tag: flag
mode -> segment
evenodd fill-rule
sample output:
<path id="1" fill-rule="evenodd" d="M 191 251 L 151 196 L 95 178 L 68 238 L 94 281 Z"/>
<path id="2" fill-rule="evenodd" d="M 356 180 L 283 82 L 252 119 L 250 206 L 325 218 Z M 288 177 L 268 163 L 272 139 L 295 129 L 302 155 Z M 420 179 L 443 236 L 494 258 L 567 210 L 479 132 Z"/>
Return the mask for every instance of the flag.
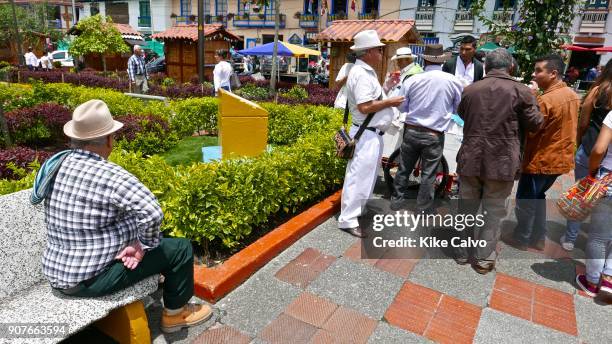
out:
<path id="1" fill-rule="evenodd" d="M 312 14 L 313 12 L 312 8 L 313 6 L 313 0 L 309 0 L 308 7 L 308 13 Z"/>
<path id="2" fill-rule="evenodd" d="M 356 9 L 356 5 L 355 0 L 352 0 L 351 3 L 351 8 L 354 12 Z"/>

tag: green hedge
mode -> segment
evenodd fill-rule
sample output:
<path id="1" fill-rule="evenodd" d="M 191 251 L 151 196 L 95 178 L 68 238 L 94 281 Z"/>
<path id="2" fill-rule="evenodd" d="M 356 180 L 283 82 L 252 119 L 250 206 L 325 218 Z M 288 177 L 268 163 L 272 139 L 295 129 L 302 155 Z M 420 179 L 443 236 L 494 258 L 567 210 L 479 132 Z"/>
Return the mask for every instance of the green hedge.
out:
<path id="1" fill-rule="evenodd" d="M 3 107 L 3 110 L 6 112 L 19 108 L 32 106 L 38 103 L 34 97 L 32 87 L 29 85 L 14 84 L 0 83 L 0 103 Z"/>
<path id="2" fill-rule="evenodd" d="M 159 199 L 165 214 L 162 230 L 171 236 L 186 237 L 196 242 L 233 248 L 240 244 L 253 230 L 274 215 L 292 212 L 301 206 L 319 198 L 326 192 L 341 185 L 346 162 L 335 157 L 332 136 L 341 123 L 341 112 L 328 107 L 299 105 L 293 106 L 262 103 L 263 107 L 269 111 L 269 142 L 276 146 L 273 150 L 255 158 L 242 158 L 210 163 L 195 163 L 189 166 L 172 167 L 159 156 L 144 158 L 141 152 L 132 152 L 116 149 L 109 159 L 137 176 Z M 218 101 L 214 98 L 198 98 L 170 102 L 170 108 L 177 114 L 171 121 L 172 128 L 178 133 L 185 135 L 192 133 L 194 129 L 217 130 L 217 117 Z M 36 96 L 44 99 L 57 90 L 57 102 L 72 106 L 90 96 L 103 99 L 108 102 L 111 111 L 142 114 L 135 109 L 150 109 L 139 100 L 125 99 L 117 92 L 106 90 L 87 91 L 86 95 L 76 95 L 82 87 L 52 84 L 35 86 Z M 21 180 L 12 182 L 0 181 L 0 195 L 31 187 L 33 180 L 33 173 Z M 170 112 L 165 108 L 160 117 L 166 117 Z"/>

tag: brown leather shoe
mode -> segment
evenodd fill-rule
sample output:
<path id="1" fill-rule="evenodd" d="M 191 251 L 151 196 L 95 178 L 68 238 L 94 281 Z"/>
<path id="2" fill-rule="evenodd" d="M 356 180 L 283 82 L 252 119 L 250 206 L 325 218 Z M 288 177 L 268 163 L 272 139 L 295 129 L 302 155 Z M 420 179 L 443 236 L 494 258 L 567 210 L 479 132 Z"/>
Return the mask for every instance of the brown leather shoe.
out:
<path id="1" fill-rule="evenodd" d="M 511 246 L 522 251 L 527 251 L 528 247 L 528 245 L 520 242 L 514 238 L 510 233 L 509 235 L 505 236 L 502 237 L 502 241 Z"/>
<path id="2" fill-rule="evenodd" d="M 531 247 L 537 250 L 542 251 L 545 249 L 545 239 L 542 239 L 536 242 L 531 244 L 530 247 Z"/>
<path id="3" fill-rule="evenodd" d="M 354 236 L 360 238 L 364 238 L 368 236 L 362 231 L 362 230 L 358 225 L 357 227 L 349 228 L 340 228 L 340 230 L 344 231 Z"/>
<path id="4" fill-rule="evenodd" d="M 186 304 L 181 312 L 175 315 L 169 315 L 165 309 L 163 312 L 161 323 L 161 330 L 165 333 L 171 333 L 176 332 L 184 328 L 194 326 L 203 323 L 211 317 L 213 313 L 211 307 L 207 305 L 197 304 Z"/>
<path id="5" fill-rule="evenodd" d="M 479 261 L 476 261 L 471 265 L 474 270 L 478 273 L 484 275 L 485 275 L 495 269 L 495 263 Z"/>

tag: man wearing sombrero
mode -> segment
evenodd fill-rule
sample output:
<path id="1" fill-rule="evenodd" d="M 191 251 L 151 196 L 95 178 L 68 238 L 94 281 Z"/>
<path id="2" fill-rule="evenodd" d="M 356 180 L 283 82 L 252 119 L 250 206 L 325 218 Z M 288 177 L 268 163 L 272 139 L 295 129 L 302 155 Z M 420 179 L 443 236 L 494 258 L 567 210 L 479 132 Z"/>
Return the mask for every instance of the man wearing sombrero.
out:
<path id="1" fill-rule="evenodd" d="M 159 230 L 163 217 L 162 210 L 155 196 L 133 175 L 119 166 L 106 160 L 113 149 L 113 133 L 122 128 L 124 124 L 114 120 L 106 104 L 100 100 L 90 100 L 78 106 L 73 113 L 72 120 L 65 124 L 64 133 L 71 138 L 73 150 L 57 153 L 62 156 L 61 162 L 54 158 L 47 160 L 57 162 L 53 167 L 42 165 L 34 187 L 35 202 L 44 201 L 45 219 L 47 227 L 47 245 L 43 258 L 43 272 L 53 288 L 66 295 L 84 297 L 95 297 L 113 293 L 129 286 L 149 276 L 161 273 L 165 278 L 163 295 L 164 307 L 161 323 L 162 332 L 173 332 L 205 321 L 213 314 L 210 306 L 187 303 L 193 295 L 193 255 L 190 240 L 182 238 L 163 238 Z"/>
<path id="2" fill-rule="evenodd" d="M 401 88 L 401 93 L 406 97 L 399 110 L 406 113 L 403 140 L 401 147 L 401 155 L 400 166 L 394 181 L 394 191 L 391 201 L 391 209 L 396 210 L 407 207 L 407 186 L 408 179 L 416 164 L 417 160 L 421 160 L 421 180 L 417 200 L 417 210 L 429 213 L 434 211 L 434 190 L 433 185 L 436 177 L 435 172 L 442 156 L 444 141 L 444 134 L 448 129 L 451 123 L 451 114 L 455 113 L 460 101 L 463 87 L 460 81 L 454 76 L 442 71 L 442 65 L 449 57 L 443 50 L 442 44 L 426 45 L 423 56 L 425 72 L 411 77 L 404 81 Z"/>

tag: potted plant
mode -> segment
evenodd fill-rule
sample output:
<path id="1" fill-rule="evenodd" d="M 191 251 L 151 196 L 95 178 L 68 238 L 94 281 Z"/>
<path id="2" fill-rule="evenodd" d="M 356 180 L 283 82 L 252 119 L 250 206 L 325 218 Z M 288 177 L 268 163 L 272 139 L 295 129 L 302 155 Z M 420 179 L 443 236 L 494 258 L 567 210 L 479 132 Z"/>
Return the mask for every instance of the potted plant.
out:
<path id="1" fill-rule="evenodd" d="M 258 15 L 260 19 L 264 19 L 265 18 L 265 14 L 263 13 L 259 13 Z"/>
<path id="2" fill-rule="evenodd" d="M 197 21 L 197 16 L 195 15 L 190 15 L 189 17 L 189 21 L 193 22 Z"/>
<path id="3" fill-rule="evenodd" d="M 212 19 L 211 15 L 205 15 L 205 23 L 210 23 L 211 21 L 211 17 Z"/>
<path id="4" fill-rule="evenodd" d="M 222 15 L 217 15 L 216 18 L 218 22 L 223 22 L 224 20 L 224 16 Z"/>
<path id="5" fill-rule="evenodd" d="M 177 17 L 177 14 L 173 13 L 171 13 L 170 17 L 173 18 L 173 19 Z"/>
<path id="6" fill-rule="evenodd" d="M 227 13 L 226 17 L 228 21 L 229 20 L 232 20 L 234 18 L 235 14 L 233 13 Z"/>
<path id="7" fill-rule="evenodd" d="M 299 12 L 297 12 L 294 14 L 294 18 L 299 20 L 301 17 L 301 12 L 297 11 Z"/>
<path id="8" fill-rule="evenodd" d="M 252 4 L 251 7 L 250 7 L 253 12 L 258 13 L 260 12 L 260 8 L 258 4 Z"/>
<path id="9" fill-rule="evenodd" d="M 249 13 L 247 12 L 245 12 L 242 14 L 242 18 L 246 20 L 249 19 Z"/>

